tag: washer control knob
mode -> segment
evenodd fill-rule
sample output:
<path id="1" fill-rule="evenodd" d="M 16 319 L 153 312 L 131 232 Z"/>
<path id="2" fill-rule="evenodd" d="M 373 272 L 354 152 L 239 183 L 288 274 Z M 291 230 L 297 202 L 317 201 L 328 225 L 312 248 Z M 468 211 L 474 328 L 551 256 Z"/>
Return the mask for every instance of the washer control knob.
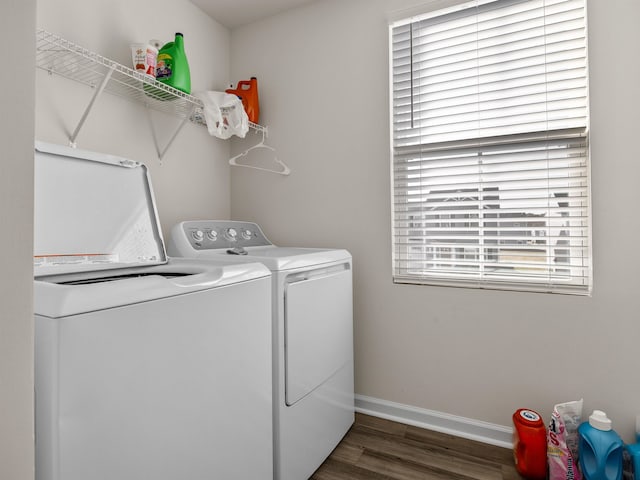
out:
<path id="1" fill-rule="evenodd" d="M 242 232 L 242 238 L 246 240 L 250 240 L 252 237 L 252 231 L 248 229 L 243 229 Z"/>
<path id="2" fill-rule="evenodd" d="M 238 235 L 236 229 L 232 228 L 227 228 L 224 235 L 227 240 L 232 241 L 237 241 L 237 237 Z"/>
<path id="3" fill-rule="evenodd" d="M 196 230 L 192 232 L 192 236 L 195 241 L 199 242 L 203 240 L 204 238 L 204 234 L 202 230 Z"/>
<path id="4" fill-rule="evenodd" d="M 207 237 L 212 241 L 216 241 L 218 236 L 218 235 L 217 231 L 213 230 L 211 230 L 207 232 Z"/>

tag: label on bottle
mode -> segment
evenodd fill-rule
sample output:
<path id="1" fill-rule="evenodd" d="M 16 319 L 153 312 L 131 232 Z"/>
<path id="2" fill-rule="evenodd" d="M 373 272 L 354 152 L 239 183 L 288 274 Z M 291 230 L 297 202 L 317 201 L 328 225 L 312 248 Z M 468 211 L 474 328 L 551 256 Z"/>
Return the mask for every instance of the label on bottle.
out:
<path id="1" fill-rule="evenodd" d="M 158 80 L 167 79 L 171 78 L 173 72 L 174 66 L 174 59 L 170 54 L 166 53 L 160 53 L 157 58 L 156 69 L 156 77 Z"/>

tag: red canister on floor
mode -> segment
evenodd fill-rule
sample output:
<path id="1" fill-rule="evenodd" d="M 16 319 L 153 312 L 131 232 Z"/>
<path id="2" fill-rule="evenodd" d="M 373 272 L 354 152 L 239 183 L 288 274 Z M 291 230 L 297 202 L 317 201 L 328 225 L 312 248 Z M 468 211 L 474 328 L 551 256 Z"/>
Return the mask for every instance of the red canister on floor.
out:
<path id="1" fill-rule="evenodd" d="M 517 471 L 525 478 L 535 480 L 545 480 L 547 473 L 547 457 L 546 430 L 542 419 L 540 415 L 534 411 L 527 409 L 519 409 L 513 415 L 514 430 L 513 437 L 514 458 Z"/>

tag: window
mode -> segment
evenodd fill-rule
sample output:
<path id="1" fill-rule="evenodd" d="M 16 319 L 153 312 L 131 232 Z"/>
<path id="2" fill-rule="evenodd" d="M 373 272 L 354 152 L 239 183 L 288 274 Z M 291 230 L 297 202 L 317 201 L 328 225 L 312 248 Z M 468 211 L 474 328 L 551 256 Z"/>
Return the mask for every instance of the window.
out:
<path id="1" fill-rule="evenodd" d="M 582 294 L 590 294 L 591 282 L 588 97 L 585 0 L 476 0 L 453 8 L 393 23 L 390 27 L 391 71 L 393 255 L 394 282 L 415 283 Z"/>

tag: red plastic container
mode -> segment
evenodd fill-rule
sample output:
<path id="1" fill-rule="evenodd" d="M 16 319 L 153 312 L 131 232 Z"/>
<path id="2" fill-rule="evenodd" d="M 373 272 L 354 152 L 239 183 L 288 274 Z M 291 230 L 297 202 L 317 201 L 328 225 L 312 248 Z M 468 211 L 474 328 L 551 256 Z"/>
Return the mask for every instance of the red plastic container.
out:
<path id="1" fill-rule="evenodd" d="M 533 480 L 542 480 L 546 479 L 547 473 L 547 457 L 546 430 L 542 419 L 540 415 L 534 411 L 527 409 L 519 409 L 513 415 L 514 431 L 513 438 L 514 458 L 517 471 L 525 478 Z"/>
<path id="2" fill-rule="evenodd" d="M 259 115 L 260 111 L 259 106 L 259 101 L 257 79 L 256 77 L 251 77 L 252 79 L 239 81 L 236 89 L 228 89 L 224 92 L 237 95 L 242 100 L 243 106 L 247 114 L 249 121 L 255 123 L 259 123 Z"/>

